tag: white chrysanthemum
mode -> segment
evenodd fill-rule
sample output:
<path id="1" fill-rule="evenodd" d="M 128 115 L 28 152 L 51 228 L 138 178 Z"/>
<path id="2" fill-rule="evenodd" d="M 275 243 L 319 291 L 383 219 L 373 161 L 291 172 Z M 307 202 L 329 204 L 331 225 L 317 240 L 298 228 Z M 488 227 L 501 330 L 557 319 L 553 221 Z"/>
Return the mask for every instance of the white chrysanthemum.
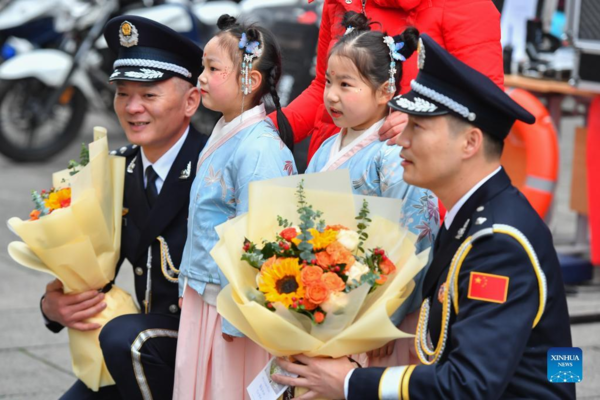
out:
<path id="1" fill-rule="evenodd" d="M 350 269 L 347 274 L 348 278 L 348 282 L 351 282 L 356 281 L 356 283 L 360 283 L 361 279 L 362 276 L 370 271 L 369 267 L 363 264 L 358 261 L 356 261 L 352 267 Z"/>
<path id="2" fill-rule="evenodd" d="M 341 292 L 335 292 L 330 295 L 328 300 L 322 303 L 321 307 L 325 312 L 330 313 L 335 313 L 341 310 L 347 306 L 348 302 L 348 294 Z"/>
<path id="3" fill-rule="evenodd" d="M 337 241 L 348 250 L 352 252 L 357 248 L 359 241 L 359 235 L 356 231 L 350 230 L 344 230 L 339 231 L 337 235 Z"/>

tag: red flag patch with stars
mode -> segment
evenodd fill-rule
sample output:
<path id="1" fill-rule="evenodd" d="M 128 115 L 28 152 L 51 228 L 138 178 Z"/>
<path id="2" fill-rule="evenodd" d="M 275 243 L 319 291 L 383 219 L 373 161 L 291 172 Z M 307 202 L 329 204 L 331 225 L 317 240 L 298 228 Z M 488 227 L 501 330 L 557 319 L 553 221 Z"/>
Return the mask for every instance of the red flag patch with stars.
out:
<path id="1" fill-rule="evenodd" d="M 498 275 L 475 272 L 471 272 L 470 277 L 468 293 L 468 298 L 478 300 L 500 303 L 504 303 L 507 298 L 508 287 L 509 281 L 509 277 Z"/>

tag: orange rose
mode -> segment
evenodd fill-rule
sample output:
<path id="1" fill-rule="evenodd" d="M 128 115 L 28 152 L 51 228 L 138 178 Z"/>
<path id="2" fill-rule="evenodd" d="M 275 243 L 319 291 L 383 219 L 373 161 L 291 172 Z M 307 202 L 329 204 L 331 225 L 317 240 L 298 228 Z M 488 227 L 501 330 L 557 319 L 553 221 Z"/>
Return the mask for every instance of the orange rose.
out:
<path id="1" fill-rule="evenodd" d="M 396 268 L 393 262 L 388 258 L 384 256 L 379 266 L 383 274 L 388 275 L 396 271 Z"/>
<path id="2" fill-rule="evenodd" d="M 317 324 L 319 324 L 323 322 L 325 318 L 325 314 L 319 311 L 316 311 L 314 315 L 314 319 Z"/>
<path id="3" fill-rule="evenodd" d="M 306 310 L 311 311 L 317 308 L 318 306 L 318 304 L 315 304 L 309 301 L 308 299 L 304 298 L 303 303 L 304 306 Z"/>
<path id="4" fill-rule="evenodd" d="M 318 265 L 322 268 L 328 268 L 333 264 L 331 258 L 327 252 L 326 251 L 322 251 L 315 254 L 317 262 Z"/>
<path id="5" fill-rule="evenodd" d="M 301 269 L 301 280 L 304 285 L 309 285 L 315 282 L 320 281 L 323 274 L 323 270 L 317 266 L 307 266 Z"/>
<path id="6" fill-rule="evenodd" d="M 291 227 L 283 230 L 280 234 L 281 237 L 285 240 L 289 242 L 291 242 L 297 235 L 297 233 L 296 228 L 292 227 Z"/>
<path id="7" fill-rule="evenodd" d="M 323 282 L 319 280 L 310 284 L 310 285 L 305 288 L 305 298 L 309 300 L 310 302 L 318 305 L 324 302 L 329 296 L 329 291 Z"/>
<path id="8" fill-rule="evenodd" d="M 335 273 L 330 272 L 324 274 L 321 279 L 327 288 L 329 290 L 333 292 L 339 292 L 344 290 L 346 285 L 342 279 Z"/>
<path id="9" fill-rule="evenodd" d="M 337 241 L 330 244 L 326 249 L 326 251 L 330 256 L 333 264 L 346 264 L 346 269 L 348 269 L 354 264 L 355 260 L 351 252 L 338 242 Z"/>
<path id="10" fill-rule="evenodd" d="M 375 282 L 380 285 L 383 285 L 387 280 L 387 275 L 380 275 L 380 276 Z"/>

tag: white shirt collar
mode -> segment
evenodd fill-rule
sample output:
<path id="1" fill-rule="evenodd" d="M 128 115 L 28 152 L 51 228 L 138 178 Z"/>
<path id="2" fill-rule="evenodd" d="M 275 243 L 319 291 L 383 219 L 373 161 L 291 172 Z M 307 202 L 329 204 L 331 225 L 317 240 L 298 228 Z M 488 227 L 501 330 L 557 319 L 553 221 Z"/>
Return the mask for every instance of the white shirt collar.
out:
<path id="1" fill-rule="evenodd" d="M 167 177 L 171 167 L 180 151 L 188 135 L 190 127 L 188 126 L 186 130 L 179 140 L 164 154 L 154 163 L 150 162 L 145 155 L 143 148 L 141 148 L 141 155 L 144 174 L 144 184 L 146 187 L 146 176 L 145 171 L 148 166 L 152 166 L 158 176 L 156 183 L 158 193 L 160 193 L 163 184 Z"/>
<path id="2" fill-rule="evenodd" d="M 501 170 L 501 167 L 498 167 L 497 169 L 487 176 L 480 181 L 467 192 L 452 208 L 446 215 L 444 222 L 446 229 L 450 230 L 449 229 L 453 221 L 460 209 L 473 194 L 479 188 Z"/>

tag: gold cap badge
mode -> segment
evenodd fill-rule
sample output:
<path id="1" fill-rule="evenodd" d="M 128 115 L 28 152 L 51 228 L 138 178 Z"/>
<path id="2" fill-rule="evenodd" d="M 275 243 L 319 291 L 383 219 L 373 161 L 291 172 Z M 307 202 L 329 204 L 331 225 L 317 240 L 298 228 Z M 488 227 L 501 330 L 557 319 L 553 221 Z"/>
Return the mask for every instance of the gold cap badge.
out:
<path id="1" fill-rule="evenodd" d="M 125 21 L 120 25 L 119 32 L 120 44 L 125 47 L 131 47 L 137 45 L 138 43 L 139 34 L 137 29 L 134 25 L 127 21 Z"/>

